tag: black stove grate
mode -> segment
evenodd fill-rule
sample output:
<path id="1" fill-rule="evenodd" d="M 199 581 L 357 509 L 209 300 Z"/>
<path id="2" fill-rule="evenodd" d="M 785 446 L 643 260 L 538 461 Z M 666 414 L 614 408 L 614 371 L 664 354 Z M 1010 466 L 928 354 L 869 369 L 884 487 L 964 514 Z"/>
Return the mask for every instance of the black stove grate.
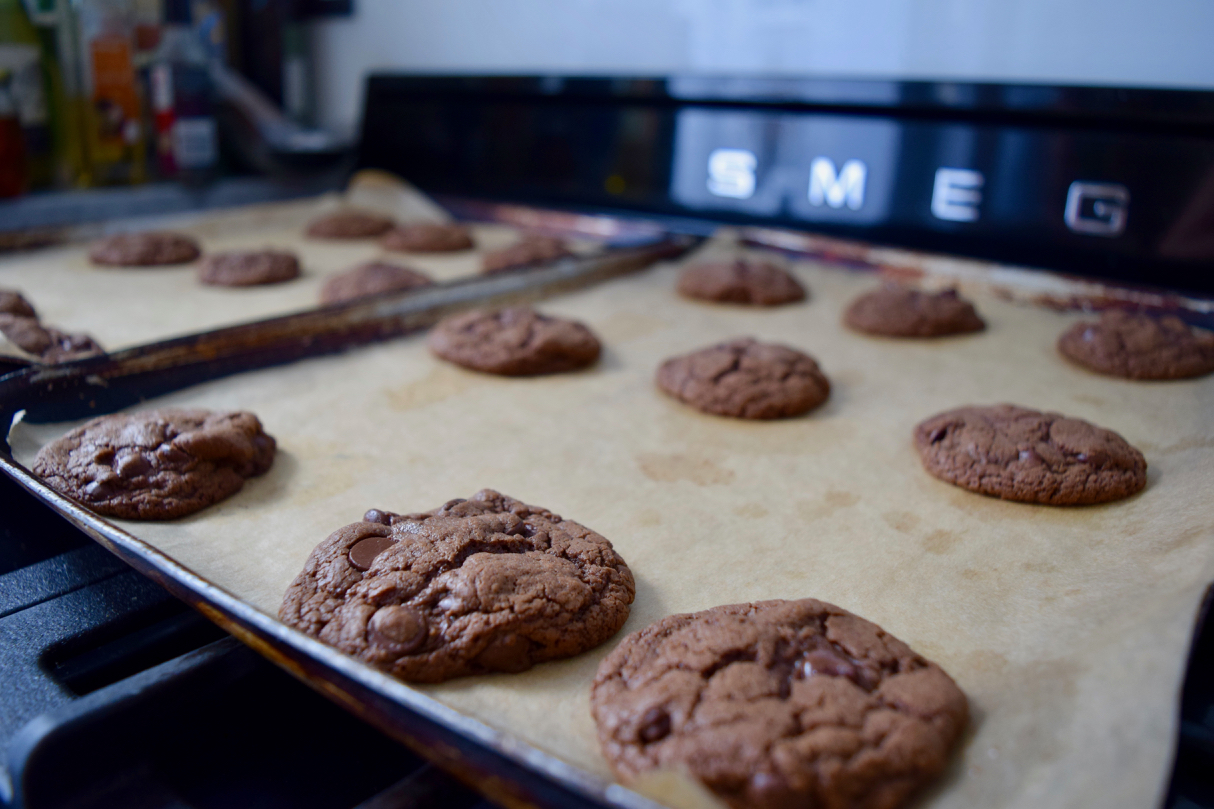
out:
<path id="1" fill-rule="evenodd" d="M 0 732 L 0 806 L 24 809 L 185 809 L 320 807 L 494 809 L 491 804 L 398 743 L 334 705 L 267 662 L 108 553 L 7 478 L 0 478 L 0 669 L 3 685 Z"/>

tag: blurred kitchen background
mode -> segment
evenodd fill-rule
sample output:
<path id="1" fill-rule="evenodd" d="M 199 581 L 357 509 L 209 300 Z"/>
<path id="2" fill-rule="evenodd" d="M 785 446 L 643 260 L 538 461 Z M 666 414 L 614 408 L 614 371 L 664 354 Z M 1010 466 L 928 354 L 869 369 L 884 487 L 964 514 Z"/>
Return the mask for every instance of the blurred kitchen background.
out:
<path id="1" fill-rule="evenodd" d="M 373 70 L 459 74 L 662 76 L 685 74 L 869 78 L 1214 90 L 1214 4 L 1204 0 L 1082 2 L 1078 0 L 1029 0 L 1017 3 L 950 0 L 527 0 L 442 0 L 0 0 L 0 197 L 106 186 L 177 182 L 196 197 L 218 180 L 261 176 L 313 187 L 337 182 L 357 139 L 364 77 Z M 9 205 L 0 209 L 0 218 L 30 210 Z M 36 208 L 69 203 L 56 194 Z"/>

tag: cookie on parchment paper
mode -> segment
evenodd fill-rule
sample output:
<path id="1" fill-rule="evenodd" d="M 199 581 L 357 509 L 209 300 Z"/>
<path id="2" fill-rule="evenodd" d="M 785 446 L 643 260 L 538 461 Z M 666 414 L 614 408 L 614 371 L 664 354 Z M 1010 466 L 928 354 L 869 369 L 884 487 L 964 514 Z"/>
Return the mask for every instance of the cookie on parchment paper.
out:
<path id="1" fill-rule="evenodd" d="M 322 304 L 328 305 L 395 292 L 432 286 L 434 282 L 430 277 L 416 270 L 383 261 L 371 261 L 326 279 L 319 296 Z"/>
<path id="2" fill-rule="evenodd" d="M 1145 488 L 1147 463 L 1142 454 L 1117 433 L 1075 418 L 1006 404 L 990 406 L 970 406 L 944 412 L 922 422 L 914 429 L 914 441 L 925 469 L 935 477 L 971 491 L 1008 500 L 1053 505 L 1088 505 L 1123 499 Z"/>
<path id="3" fill-rule="evenodd" d="M 89 251 L 90 260 L 95 264 L 104 266 L 127 267 L 173 265 L 191 262 L 201 256 L 201 250 L 196 240 L 186 235 L 170 232 L 146 232 L 116 234 L 94 242 Z"/>
<path id="4" fill-rule="evenodd" d="M 277 444 L 253 414 L 245 411 L 215 412 L 199 409 L 164 409 L 103 416 L 90 421 L 42 448 L 34 460 L 33 471 L 59 492 L 104 515 L 128 519 L 159 520 L 183 517 L 238 493 L 246 479 L 265 473 L 273 463 Z"/>
<path id="5" fill-rule="evenodd" d="M 244 287 L 282 283 L 300 277 L 300 267 L 298 259 L 294 253 L 278 250 L 262 249 L 264 250 L 234 251 L 210 254 L 205 257 L 198 269 L 199 281 L 205 285 L 235 287 Z"/>
<path id="6" fill-rule="evenodd" d="M 497 310 L 478 310 L 449 316 L 438 323 L 429 334 L 427 342 L 431 351 L 442 359 L 474 370 L 506 376 L 524 376 L 560 373 L 583 368 L 595 363 L 601 351 L 601 345 L 589 328 L 578 322 L 541 314 L 528 307 L 513 307 Z"/>
<path id="7" fill-rule="evenodd" d="M 967 698 L 945 672 L 872 623 L 832 605 L 811 599 L 720 606 L 693 614 L 672 615 L 626 637 L 602 662 L 591 689 L 591 706 L 602 751 L 616 773 L 628 781 L 654 769 L 682 770 L 697 778 L 734 809 L 781 809 L 795 807 L 891 809 L 941 773 L 967 724 Z"/>
<path id="8" fill-rule="evenodd" d="M 42 323 L 33 317 L 26 317 L 0 312 L 0 334 L 22 351 L 44 363 L 54 364 L 106 353 L 90 335 L 82 333 L 70 333 Z"/>
<path id="9" fill-rule="evenodd" d="M 400 515 L 373 509 L 361 521 L 338 530 L 317 546 L 286 593 L 278 616 L 286 623 L 407 681 L 436 682 L 467 675 L 523 671 L 540 662 L 575 656 L 608 640 L 625 622 L 636 590 L 632 573 L 608 540 L 586 527 L 537 506 L 531 506 L 489 489 L 469 499 L 455 499 L 429 512 Z"/>
<path id="10" fill-rule="evenodd" d="M 529 234 L 514 244 L 507 247 L 485 253 L 482 259 L 482 273 L 489 274 L 520 269 L 539 264 L 545 264 L 574 254 L 565 241 L 558 238 L 534 234 Z"/>
<path id="11" fill-rule="evenodd" d="M 306 235 L 313 238 L 330 239 L 357 239 L 378 237 L 393 227 L 393 222 L 390 218 L 373 212 L 357 209 L 344 209 L 324 215 L 310 222 L 306 229 Z"/>
<path id="12" fill-rule="evenodd" d="M 845 312 L 844 321 L 849 328 L 867 334 L 892 337 L 923 338 L 978 332 L 985 328 L 985 324 L 971 303 L 951 289 L 933 293 L 900 285 L 888 284 L 856 299 Z"/>
<path id="13" fill-rule="evenodd" d="M 19 291 L 7 289 L 0 289 L 0 314 L 9 314 L 21 317 L 37 318 L 37 314 L 32 305 Z"/>
<path id="14" fill-rule="evenodd" d="M 812 357 L 786 346 L 761 343 L 751 338 L 740 338 L 667 360 L 659 367 L 655 382 L 663 392 L 703 412 L 738 418 L 763 420 L 793 417 L 808 412 L 823 403 L 830 394 L 830 383 Z"/>
<path id="15" fill-rule="evenodd" d="M 381 247 L 388 250 L 413 253 L 452 252 L 472 249 L 475 244 L 467 228 L 459 224 L 418 222 L 398 225 L 385 233 L 380 241 Z"/>
<path id="16" fill-rule="evenodd" d="M 1104 374 L 1138 380 L 1173 380 L 1200 376 L 1214 372 L 1214 332 L 1190 327 L 1176 316 L 1155 317 L 1116 310 L 1104 312 L 1098 321 L 1075 324 L 1058 339 L 1058 350 L 1068 359 L 1091 370 Z"/>
<path id="17" fill-rule="evenodd" d="M 806 291 L 794 276 L 782 267 L 772 262 L 758 259 L 736 258 L 738 259 L 696 263 L 688 266 L 680 273 L 676 290 L 685 297 L 716 302 L 766 306 L 774 306 L 806 299 Z"/>

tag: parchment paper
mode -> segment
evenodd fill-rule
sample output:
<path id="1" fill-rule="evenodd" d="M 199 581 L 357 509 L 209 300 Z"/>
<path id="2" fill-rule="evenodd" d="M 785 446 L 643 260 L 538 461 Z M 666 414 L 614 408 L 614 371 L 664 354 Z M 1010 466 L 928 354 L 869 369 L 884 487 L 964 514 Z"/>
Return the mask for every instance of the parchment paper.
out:
<path id="1" fill-rule="evenodd" d="M 197 262 L 176 266 L 145 268 L 96 267 L 89 262 L 87 243 L 62 246 L 0 257 L 0 287 L 18 289 L 33 303 L 42 321 L 68 332 L 88 332 L 109 352 L 179 336 L 317 307 L 321 287 L 328 276 L 376 258 L 422 270 L 440 283 L 478 274 L 482 252 L 510 245 L 519 237 L 519 229 L 491 224 L 471 226 L 478 249 L 445 254 L 409 254 L 379 249 L 376 239 L 330 240 L 304 238 L 306 224 L 323 213 L 349 205 L 380 211 L 404 221 L 447 221 L 451 217 L 409 184 L 375 171 L 358 174 L 345 194 L 334 193 L 297 202 L 277 203 L 121 224 L 113 230 L 171 229 L 197 237 L 205 253 L 230 250 L 271 248 L 295 251 L 301 260 L 302 277 L 286 283 L 254 287 L 232 288 L 206 286 L 197 282 Z M 576 249 L 587 250 L 594 244 L 584 239 L 572 241 Z"/>
<path id="2" fill-rule="evenodd" d="M 536 379 L 502 379 L 460 370 L 430 357 L 419 337 L 213 382 L 148 404 L 252 409 L 279 440 L 280 454 L 271 472 L 225 503 L 174 523 L 119 524 L 271 615 L 314 544 L 370 507 L 413 512 L 489 486 L 589 525 L 611 539 L 636 574 L 638 593 L 625 632 L 635 631 L 668 614 L 757 599 L 816 596 L 873 620 L 949 671 L 969 697 L 974 721 L 954 766 L 923 801 L 935 807 L 1146 806 L 1159 802 L 1170 762 L 1178 696 L 1196 605 L 1214 573 L 1214 379 L 1161 383 L 1124 382 L 1073 368 L 1056 354 L 1053 341 L 1076 316 L 979 297 L 989 329 L 978 335 L 930 341 L 896 341 L 853 335 L 839 325 L 847 301 L 876 282 L 870 276 L 803 263 L 794 268 L 813 293 L 807 304 L 760 310 L 687 302 L 673 293 L 677 267 L 665 266 L 543 304 L 542 310 L 587 321 L 606 344 L 602 362 L 587 372 Z M 1058 508 L 1001 502 L 939 482 L 922 471 L 910 437 L 917 421 L 955 405 L 1005 401 L 1064 412 L 1116 430 L 1146 454 L 1149 487 L 1128 501 L 1096 507 Z M 784 342 L 814 354 L 835 386 L 827 404 L 803 418 L 752 424 L 703 415 L 659 394 L 652 383 L 655 368 L 667 357 L 741 334 Z M 441 701 L 592 773 L 611 777 L 596 744 L 587 695 L 596 666 L 618 639 L 597 650 L 521 674 L 470 678 L 422 689 Z M 72 425 L 17 426 L 11 437 L 17 458 L 28 465 L 36 448 Z"/>

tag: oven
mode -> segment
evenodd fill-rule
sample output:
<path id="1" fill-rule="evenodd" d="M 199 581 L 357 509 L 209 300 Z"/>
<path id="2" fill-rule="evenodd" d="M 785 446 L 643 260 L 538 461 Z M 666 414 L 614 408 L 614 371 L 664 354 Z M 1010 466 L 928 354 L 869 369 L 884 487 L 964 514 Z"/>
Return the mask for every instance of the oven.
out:
<path id="1" fill-rule="evenodd" d="M 1178 313 L 1196 325 L 1214 326 L 1214 101 L 1210 92 L 951 82 L 855 81 L 706 77 L 623 78 L 381 75 L 368 78 L 356 167 L 405 177 L 461 219 L 606 236 L 620 253 L 651 263 L 727 226 L 747 245 L 860 271 L 912 274 L 950 259 L 996 274 L 1013 265 L 1023 278 L 1063 279 L 1015 291 L 1020 298 L 1056 308 L 1123 306 Z M 404 703 L 322 658 L 311 668 L 284 637 L 198 583 L 78 512 L 29 491 L 29 480 L 2 478 L 0 654 L 3 658 L 3 804 L 15 807 L 189 806 L 488 807 L 494 799 L 546 807 L 628 805 L 512 748 L 508 740 L 480 735 L 454 719 Z M 175 351 L 211 353 L 177 366 L 155 345 L 126 352 L 98 407 L 108 409 L 250 368 L 272 367 L 322 353 L 327 334 L 345 347 L 379 341 L 418 327 L 420 313 L 401 309 L 390 327 L 369 310 L 349 319 L 273 320 L 270 331 L 179 341 Z M 1168 809 L 1214 805 L 1214 623 L 1204 621 L 1209 599 L 1194 616 L 1172 764 L 1163 802 Z M 77 418 L 81 400 L 39 390 L 39 402 Z M 139 356 L 154 370 L 130 372 Z"/>

